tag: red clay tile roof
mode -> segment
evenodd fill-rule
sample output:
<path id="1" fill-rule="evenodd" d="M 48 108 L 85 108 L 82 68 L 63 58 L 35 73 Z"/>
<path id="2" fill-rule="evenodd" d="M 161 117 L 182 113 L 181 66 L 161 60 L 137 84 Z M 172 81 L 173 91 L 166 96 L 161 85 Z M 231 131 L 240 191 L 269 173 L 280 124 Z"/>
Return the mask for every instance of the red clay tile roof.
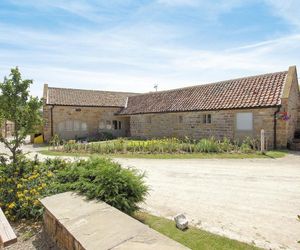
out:
<path id="1" fill-rule="evenodd" d="M 137 95 L 137 93 L 117 92 L 103 91 L 87 90 L 75 89 L 61 88 L 57 88 L 49 87 L 47 97 L 47 104 L 52 105 L 78 106 L 114 107 L 124 107 L 128 96 Z"/>
<path id="2" fill-rule="evenodd" d="M 124 115 L 149 113 L 172 112 L 189 111 L 214 110 L 244 108 L 267 107 L 279 105 L 281 104 L 281 96 L 288 71 L 274 73 L 254 76 L 230 80 L 214 83 L 183 88 L 166 91 L 154 92 L 146 94 L 142 94 L 137 96 L 132 96 L 128 98 L 127 108 L 122 109 L 119 114 Z"/>

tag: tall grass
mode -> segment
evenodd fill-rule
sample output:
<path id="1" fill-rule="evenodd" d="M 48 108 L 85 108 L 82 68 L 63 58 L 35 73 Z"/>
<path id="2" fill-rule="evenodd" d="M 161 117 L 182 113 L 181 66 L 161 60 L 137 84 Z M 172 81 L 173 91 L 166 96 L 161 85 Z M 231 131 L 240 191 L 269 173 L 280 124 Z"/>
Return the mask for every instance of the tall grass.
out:
<path id="1" fill-rule="evenodd" d="M 194 153 L 213 153 L 236 152 L 250 153 L 257 150 L 257 141 L 253 139 L 247 138 L 242 142 L 240 143 L 236 141 L 233 142 L 226 138 L 222 140 L 216 140 L 214 137 L 198 140 L 191 140 L 187 138 L 180 140 L 176 138 L 153 139 L 149 140 L 130 140 L 122 138 L 116 140 L 103 142 L 83 143 L 76 143 L 72 141 L 63 145 L 60 147 L 55 149 L 63 152 L 76 153 L 90 153 L 109 154 L 132 153 L 155 154 Z"/>

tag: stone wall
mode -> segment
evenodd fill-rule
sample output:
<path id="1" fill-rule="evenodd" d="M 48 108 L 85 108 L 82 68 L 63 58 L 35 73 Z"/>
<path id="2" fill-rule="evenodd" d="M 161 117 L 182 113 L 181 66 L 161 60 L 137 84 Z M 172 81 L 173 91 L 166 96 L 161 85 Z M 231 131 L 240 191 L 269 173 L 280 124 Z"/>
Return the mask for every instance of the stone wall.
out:
<path id="1" fill-rule="evenodd" d="M 300 115 L 299 113 L 300 105 L 299 88 L 296 68 L 297 67 L 293 66 L 289 68 L 288 76 L 286 80 L 286 83 L 283 90 L 281 101 L 282 105 L 281 106 L 280 112 L 286 112 L 289 117 L 290 118 L 286 121 L 279 120 L 278 125 L 278 132 L 277 136 L 279 145 L 290 145 L 293 140 L 295 132 L 300 121 Z"/>
<path id="2" fill-rule="evenodd" d="M 90 137 L 94 136 L 99 132 L 109 132 L 115 136 L 122 137 L 127 136 L 129 132 L 129 118 L 117 117 L 114 115 L 120 108 L 88 107 L 58 106 L 44 105 L 44 109 L 43 114 L 45 123 L 44 126 L 44 137 L 47 142 L 51 137 L 51 110 L 52 108 L 53 130 L 53 135 L 57 134 L 63 139 L 72 139 L 84 137 Z M 114 128 L 113 121 L 117 121 L 117 129 Z"/>
<path id="3" fill-rule="evenodd" d="M 195 139 L 207 138 L 212 136 L 221 139 L 225 137 L 232 139 L 237 139 L 241 140 L 247 136 L 256 138 L 260 138 L 260 130 L 264 128 L 268 147 L 273 147 L 274 129 L 274 113 L 278 108 L 262 108 L 260 109 L 221 110 L 219 111 L 204 112 L 200 111 L 196 112 L 182 112 L 168 113 L 150 114 L 132 115 L 130 119 L 130 131 L 132 137 L 149 138 L 176 137 L 183 138 L 186 136 Z M 238 131 L 236 128 L 236 114 L 242 112 L 251 112 L 253 115 L 253 127 L 252 131 Z M 211 124 L 204 123 L 204 114 L 211 114 L 212 120 Z"/>

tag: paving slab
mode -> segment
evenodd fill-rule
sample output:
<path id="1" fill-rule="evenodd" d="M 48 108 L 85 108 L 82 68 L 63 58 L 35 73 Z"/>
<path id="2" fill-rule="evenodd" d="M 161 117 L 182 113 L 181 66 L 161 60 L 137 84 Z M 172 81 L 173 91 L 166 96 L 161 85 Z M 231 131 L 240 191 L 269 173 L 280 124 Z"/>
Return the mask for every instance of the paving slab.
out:
<path id="1" fill-rule="evenodd" d="M 84 197 L 71 192 L 67 192 L 42 199 L 41 201 L 47 212 L 51 214 L 84 249 L 144 249 L 189 249 L 176 242 L 156 232 L 140 222 L 103 202 L 92 200 L 86 200 Z"/>

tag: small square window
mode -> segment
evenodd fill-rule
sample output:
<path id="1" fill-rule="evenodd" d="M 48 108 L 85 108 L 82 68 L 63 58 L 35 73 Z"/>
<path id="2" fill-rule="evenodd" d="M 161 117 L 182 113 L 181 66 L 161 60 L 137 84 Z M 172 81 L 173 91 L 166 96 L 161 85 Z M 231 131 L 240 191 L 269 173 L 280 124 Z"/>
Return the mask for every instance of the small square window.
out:
<path id="1" fill-rule="evenodd" d="M 253 114 L 249 112 L 244 112 L 242 113 L 237 113 L 236 116 L 236 129 L 240 131 L 249 131 L 253 130 Z"/>

